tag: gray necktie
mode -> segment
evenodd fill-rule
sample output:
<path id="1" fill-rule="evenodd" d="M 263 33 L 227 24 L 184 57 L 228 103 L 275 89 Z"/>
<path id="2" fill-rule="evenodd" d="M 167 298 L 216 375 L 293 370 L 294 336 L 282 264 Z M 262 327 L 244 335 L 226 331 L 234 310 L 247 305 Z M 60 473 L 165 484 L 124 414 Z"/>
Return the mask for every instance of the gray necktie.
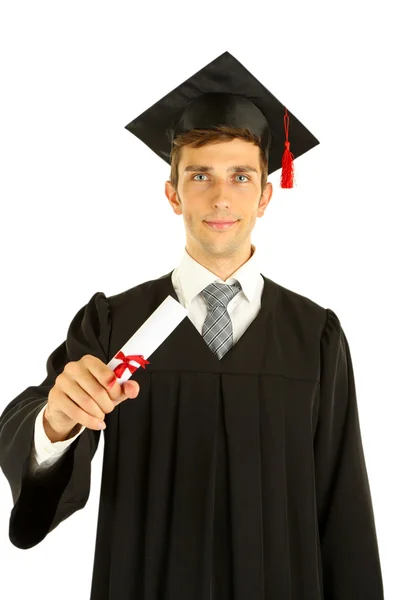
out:
<path id="1" fill-rule="evenodd" d="M 201 293 L 207 304 L 208 313 L 202 328 L 202 336 L 210 348 L 219 359 L 231 348 L 233 341 L 232 322 L 227 310 L 227 306 L 230 301 L 241 289 L 241 285 L 237 280 L 234 284 L 230 285 L 218 282 L 214 282 L 207 286 Z"/>

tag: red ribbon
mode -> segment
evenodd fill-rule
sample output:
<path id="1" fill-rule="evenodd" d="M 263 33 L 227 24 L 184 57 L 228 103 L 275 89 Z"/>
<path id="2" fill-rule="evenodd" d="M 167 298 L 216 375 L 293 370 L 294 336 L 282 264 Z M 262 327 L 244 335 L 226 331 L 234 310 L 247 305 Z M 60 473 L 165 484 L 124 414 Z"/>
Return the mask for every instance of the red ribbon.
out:
<path id="1" fill-rule="evenodd" d="M 139 367 L 131 365 L 129 361 L 133 360 L 138 363 L 145 369 L 145 365 L 150 364 L 150 362 L 144 359 L 143 355 L 127 355 L 125 356 L 123 352 L 119 351 L 114 358 L 122 360 L 123 362 L 116 366 L 113 371 L 117 378 L 121 377 L 125 370 L 125 369 L 129 369 L 130 373 L 134 373 Z"/>

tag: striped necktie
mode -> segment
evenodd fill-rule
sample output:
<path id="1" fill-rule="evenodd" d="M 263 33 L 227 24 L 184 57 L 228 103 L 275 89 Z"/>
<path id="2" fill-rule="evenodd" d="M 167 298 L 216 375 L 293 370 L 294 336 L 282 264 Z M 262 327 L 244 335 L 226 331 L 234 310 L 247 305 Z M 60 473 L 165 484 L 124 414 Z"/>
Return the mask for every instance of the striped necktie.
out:
<path id="1" fill-rule="evenodd" d="M 231 319 L 227 310 L 227 306 L 230 301 L 242 288 L 240 283 L 237 280 L 234 284 L 230 285 L 219 282 L 213 282 L 201 291 L 202 296 L 207 303 L 208 313 L 203 325 L 202 334 L 203 338 L 214 353 L 220 360 L 233 344 L 233 336 Z"/>

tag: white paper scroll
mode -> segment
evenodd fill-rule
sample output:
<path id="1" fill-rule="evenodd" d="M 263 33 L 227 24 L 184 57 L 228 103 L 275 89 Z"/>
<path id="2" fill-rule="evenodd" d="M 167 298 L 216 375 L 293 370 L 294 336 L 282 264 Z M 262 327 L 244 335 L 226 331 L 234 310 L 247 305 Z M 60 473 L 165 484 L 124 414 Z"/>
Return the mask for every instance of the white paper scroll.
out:
<path id="1" fill-rule="evenodd" d="M 125 356 L 132 355 L 141 355 L 146 359 L 158 348 L 187 315 L 188 311 L 182 305 L 169 295 L 141 326 L 120 350 Z M 125 369 L 121 376 L 117 377 L 118 383 L 122 384 L 130 378 L 132 374 L 128 367 Z M 118 365 L 124 362 L 120 359 L 116 359 L 117 352 L 115 356 L 111 359 L 107 366 L 113 370 Z M 141 364 L 131 359 L 130 364 L 135 367 L 140 368 Z"/>

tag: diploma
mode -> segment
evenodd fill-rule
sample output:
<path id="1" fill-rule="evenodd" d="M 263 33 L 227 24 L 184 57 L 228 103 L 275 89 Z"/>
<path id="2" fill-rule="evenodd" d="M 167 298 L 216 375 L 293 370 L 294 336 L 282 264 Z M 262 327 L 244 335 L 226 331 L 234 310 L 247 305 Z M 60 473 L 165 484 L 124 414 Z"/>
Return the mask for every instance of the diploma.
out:
<path id="1" fill-rule="evenodd" d="M 146 365 L 151 363 L 147 359 L 164 341 L 187 315 L 187 310 L 182 305 L 169 295 L 114 356 L 107 365 L 107 366 L 113 370 L 119 383 L 121 384 L 128 380 L 135 371 L 141 367 L 145 369 Z"/>

